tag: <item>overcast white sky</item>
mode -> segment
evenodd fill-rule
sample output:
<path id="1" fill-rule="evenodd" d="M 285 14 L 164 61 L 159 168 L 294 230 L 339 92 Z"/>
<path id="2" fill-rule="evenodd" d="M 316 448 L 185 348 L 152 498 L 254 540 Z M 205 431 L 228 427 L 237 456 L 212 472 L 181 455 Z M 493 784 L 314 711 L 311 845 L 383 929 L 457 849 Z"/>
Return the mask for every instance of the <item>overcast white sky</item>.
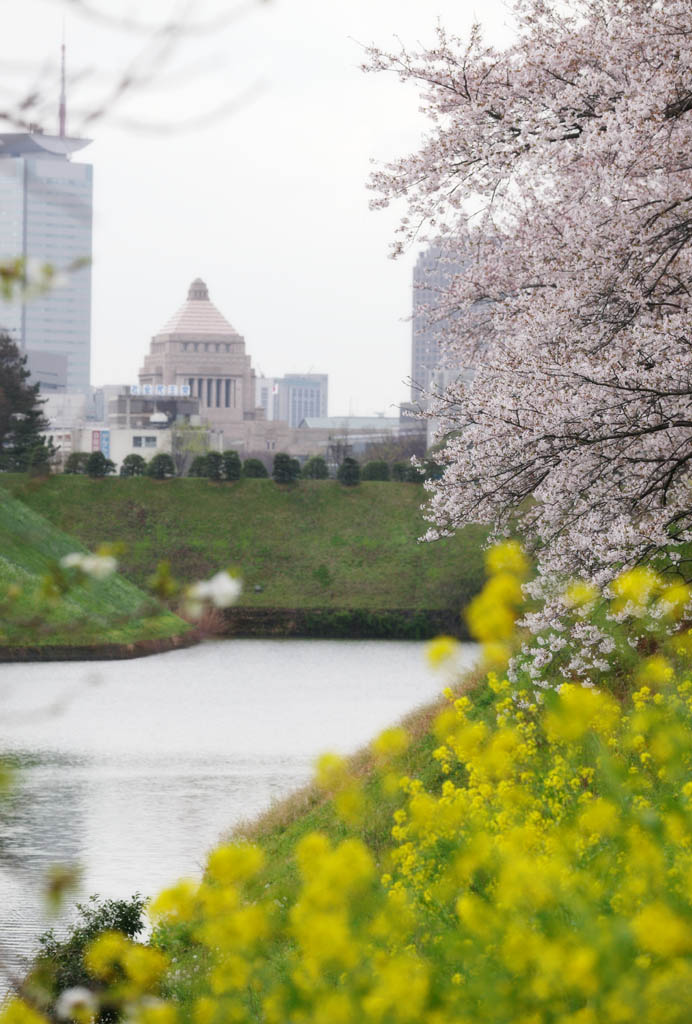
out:
<path id="1" fill-rule="evenodd" d="M 358 43 L 431 42 L 436 21 L 463 36 L 478 16 L 490 42 L 501 43 L 510 37 L 510 17 L 501 0 L 272 0 L 251 5 L 247 16 L 212 34 L 190 35 L 180 41 L 171 64 L 158 69 L 153 88 L 138 89 L 89 130 L 94 143 L 81 156 L 95 167 L 92 363 L 92 383 L 134 383 L 150 338 L 185 299 L 190 280 L 201 275 L 213 301 L 244 337 L 255 368 L 267 375 L 309 371 L 329 373 L 330 415 L 396 413 L 395 406 L 409 395 L 403 380 L 410 374 L 411 269 L 418 250 L 395 262 L 387 256 L 400 211 L 370 212 L 366 184 L 371 164 L 415 151 L 424 128 L 415 91 L 384 75 L 364 75 L 359 69 L 362 53 Z M 79 107 L 89 108 L 133 58 L 154 71 L 157 61 L 137 59 L 145 45 L 142 37 L 80 14 L 69 0 L 3 0 L 2 60 L 6 71 L 0 94 L 5 107 L 34 82 L 45 95 L 56 74 L 63 17 L 66 25 L 69 70 L 68 129 L 77 129 Z M 131 5 L 121 0 L 91 0 L 104 11 L 158 22 L 175 8 L 171 0 L 149 0 Z M 251 95 L 234 112 L 193 131 L 183 126 L 244 91 Z M 219 12 L 222 3 L 198 2 L 193 16 L 200 21 Z M 43 128 L 55 131 L 58 83 Z"/>

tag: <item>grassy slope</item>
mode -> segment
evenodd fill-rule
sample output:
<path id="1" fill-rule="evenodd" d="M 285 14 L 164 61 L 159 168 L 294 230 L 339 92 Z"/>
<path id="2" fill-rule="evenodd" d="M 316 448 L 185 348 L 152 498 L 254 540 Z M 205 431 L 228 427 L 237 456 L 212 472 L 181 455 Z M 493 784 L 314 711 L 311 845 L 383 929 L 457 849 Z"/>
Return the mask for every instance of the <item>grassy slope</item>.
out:
<path id="1" fill-rule="evenodd" d="M 244 480 L 236 484 L 216 484 L 206 480 L 188 479 L 158 482 L 146 478 L 91 480 L 85 477 L 57 476 L 41 482 L 8 476 L 2 482 L 31 507 L 91 547 L 105 541 L 124 541 L 129 548 L 122 560 L 123 571 L 136 583 L 143 583 L 159 560 L 170 559 L 173 574 L 185 581 L 206 577 L 221 567 L 237 566 L 245 581 L 242 605 L 279 608 L 446 609 L 463 607 L 482 584 L 482 529 L 471 527 L 431 545 L 417 542 L 426 527 L 419 508 L 426 494 L 418 485 L 370 482 L 348 489 L 332 481 L 304 481 L 294 488 L 279 487 L 270 480 Z M 264 589 L 254 593 L 257 583 Z"/>
<path id="2" fill-rule="evenodd" d="M 62 556 L 70 552 L 85 550 L 81 544 L 60 531 L 30 508 L 0 489 L 0 584 L 17 584 L 24 591 L 10 602 L 11 615 L 4 615 L 0 607 L 2 626 L 0 643 L 22 645 L 96 645 L 114 643 L 133 643 L 141 640 L 168 637 L 185 632 L 189 627 L 172 613 L 164 612 L 136 587 L 118 575 L 101 582 L 90 582 L 69 592 L 57 609 L 47 604 L 39 610 L 36 594 L 41 579 Z M 21 626 L 16 624 L 17 616 L 23 620 Z"/>
<path id="3" fill-rule="evenodd" d="M 337 815 L 331 801 L 313 783 L 277 802 L 255 821 L 245 823 L 234 829 L 229 838 L 259 843 L 266 853 L 266 866 L 257 880 L 254 891 L 257 898 L 266 898 L 268 891 L 274 900 L 288 904 L 294 901 L 299 887 L 299 879 L 295 856 L 296 845 L 309 833 L 321 832 L 335 844 L 350 836 L 363 840 L 377 860 L 380 870 L 389 870 L 388 855 L 394 844 L 391 835 L 394 811 L 404 803 L 403 794 L 387 795 L 381 786 L 381 771 L 370 747 L 366 747 L 349 759 L 349 773 L 361 780 L 366 798 L 366 812 L 361 824 L 349 827 Z M 446 776 L 431 754 L 439 744 L 432 731 L 432 724 L 442 710 L 450 705 L 441 695 L 437 701 L 420 707 L 401 721 L 411 739 L 409 749 L 394 762 L 396 773 L 421 780 L 427 792 L 438 792 Z M 206 992 L 205 954 L 192 940 L 185 926 L 159 929 L 154 941 L 175 958 L 176 971 L 167 984 L 167 993 L 188 1010 L 195 998 Z M 456 695 L 466 694 L 471 702 L 470 717 L 492 723 L 493 696 L 484 673 L 469 672 L 454 689 Z"/>

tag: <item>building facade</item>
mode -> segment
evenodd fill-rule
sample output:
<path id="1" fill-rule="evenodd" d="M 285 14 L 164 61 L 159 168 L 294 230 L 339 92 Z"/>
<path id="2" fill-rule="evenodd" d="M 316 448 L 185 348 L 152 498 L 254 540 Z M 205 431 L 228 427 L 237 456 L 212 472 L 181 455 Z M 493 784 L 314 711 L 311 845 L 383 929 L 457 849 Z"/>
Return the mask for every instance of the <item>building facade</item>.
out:
<path id="1" fill-rule="evenodd" d="M 33 292 L 30 284 L 23 296 L 7 301 L 0 299 L 0 330 L 5 331 L 28 357 L 33 377 L 48 390 L 65 387 L 73 391 L 87 391 L 90 384 L 92 212 L 93 185 L 92 168 L 89 164 L 72 162 L 72 155 L 89 144 L 89 140 L 47 135 L 39 131 L 23 133 L 0 134 L 0 260 L 22 259 L 29 282 L 39 268 L 49 265 L 54 275 L 54 286 L 47 290 Z M 45 382 L 40 378 L 45 369 Z"/>
<path id="2" fill-rule="evenodd" d="M 230 324 L 210 300 L 206 284 L 198 277 L 190 286 L 186 301 L 151 340 L 150 348 L 139 374 L 139 381 L 144 393 L 155 394 L 162 388 L 176 388 L 179 394 L 186 394 L 199 400 L 199 414 L 213 429 L 223 431 L 231 441 L 245 422 L 255 419 L 255 377 L 250 358 L 246 353 L 244 339 Z"/>
<path id="3" fill-rule="evenodd" d="M 429 409 L 431 402 L 431 393 L 439 393 L 445 389 L 448 383 L 458 375 L 458 371 L 446 364 L 442 339 L 447 321 L 441 302 L 441 297 L 455 275 L 461 271 L 461 266 L 446 259 L 440 247 L 432 246 L 419 254 L 413 273 L 413 302 L 411 368 L 411 401 L 420 409 Z"/>
<path id="4" fill-rule="evenodd" d="M 296 429 L 305 418 L 325 418 L 328 414 L 328 374 L 288 374 L 282 377 L 269 378 L 260 376 L 256 378 L 256 405 L 264 410 L 265 418 L 269 421 L 281 421 Z"/>

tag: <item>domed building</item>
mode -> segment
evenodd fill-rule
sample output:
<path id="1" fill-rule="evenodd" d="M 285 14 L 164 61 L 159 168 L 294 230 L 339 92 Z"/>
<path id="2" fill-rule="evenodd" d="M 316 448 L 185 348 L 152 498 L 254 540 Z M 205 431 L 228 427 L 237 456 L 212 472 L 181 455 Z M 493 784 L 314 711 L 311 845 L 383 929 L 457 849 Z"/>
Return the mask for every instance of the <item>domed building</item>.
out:
<path id="1" fill-rule="evenodd" d="M 200 417 L 215 429 L 223 431 L 229 442 L 244 435 L 242 428 L 238 431 L 239 424 L 256 419 L 255 375 L 243 338 L 210 300 L 206 284 L 198 277 L 190 285 L 186 301 L 151 340 L 149 352 L 139 373 L 140 386 L 152 386 L 155 394 L 157 386 L 175 386 L 177 393 L 200 399 Z"/>

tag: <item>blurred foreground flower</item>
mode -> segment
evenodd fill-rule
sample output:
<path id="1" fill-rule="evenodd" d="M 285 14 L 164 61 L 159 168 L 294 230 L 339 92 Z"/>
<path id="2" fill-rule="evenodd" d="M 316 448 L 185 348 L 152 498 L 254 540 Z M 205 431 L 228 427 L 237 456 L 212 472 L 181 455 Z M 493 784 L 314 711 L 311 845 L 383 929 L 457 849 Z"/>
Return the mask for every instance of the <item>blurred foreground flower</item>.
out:
<path id="1" fill-rule="evenodd" d="M 97 1004 L 94 995 L 90 990 L 78 986 L 63 991 L 56 1002 L 55 1011 L 57 1019 L 81 1022 L 86 1022 L 94 1019 L 97 1009 Z"/>
<path id="2" fill-rule="evenodd" d="M 117 570 L 117 560 L 112 555 L 104 554 L 85 554 L 77 552 L 73 552 L 61 557 L 59 565 L 65 569 L 77 569 L 86 575 L 97 580 L 105 579 Z"/>
<path id="3" fill-rule="evenodd" d="M 217 608 L 227 608 L 236 602 L 242 590 L 241 581 L 226 571 L 221 571 L 207 581 L 199 581 L 188 588 L 186 594 L 185 611 L 192 617 L 197 618 L 202 614 L 203 604 L 206 600 Z"/>

